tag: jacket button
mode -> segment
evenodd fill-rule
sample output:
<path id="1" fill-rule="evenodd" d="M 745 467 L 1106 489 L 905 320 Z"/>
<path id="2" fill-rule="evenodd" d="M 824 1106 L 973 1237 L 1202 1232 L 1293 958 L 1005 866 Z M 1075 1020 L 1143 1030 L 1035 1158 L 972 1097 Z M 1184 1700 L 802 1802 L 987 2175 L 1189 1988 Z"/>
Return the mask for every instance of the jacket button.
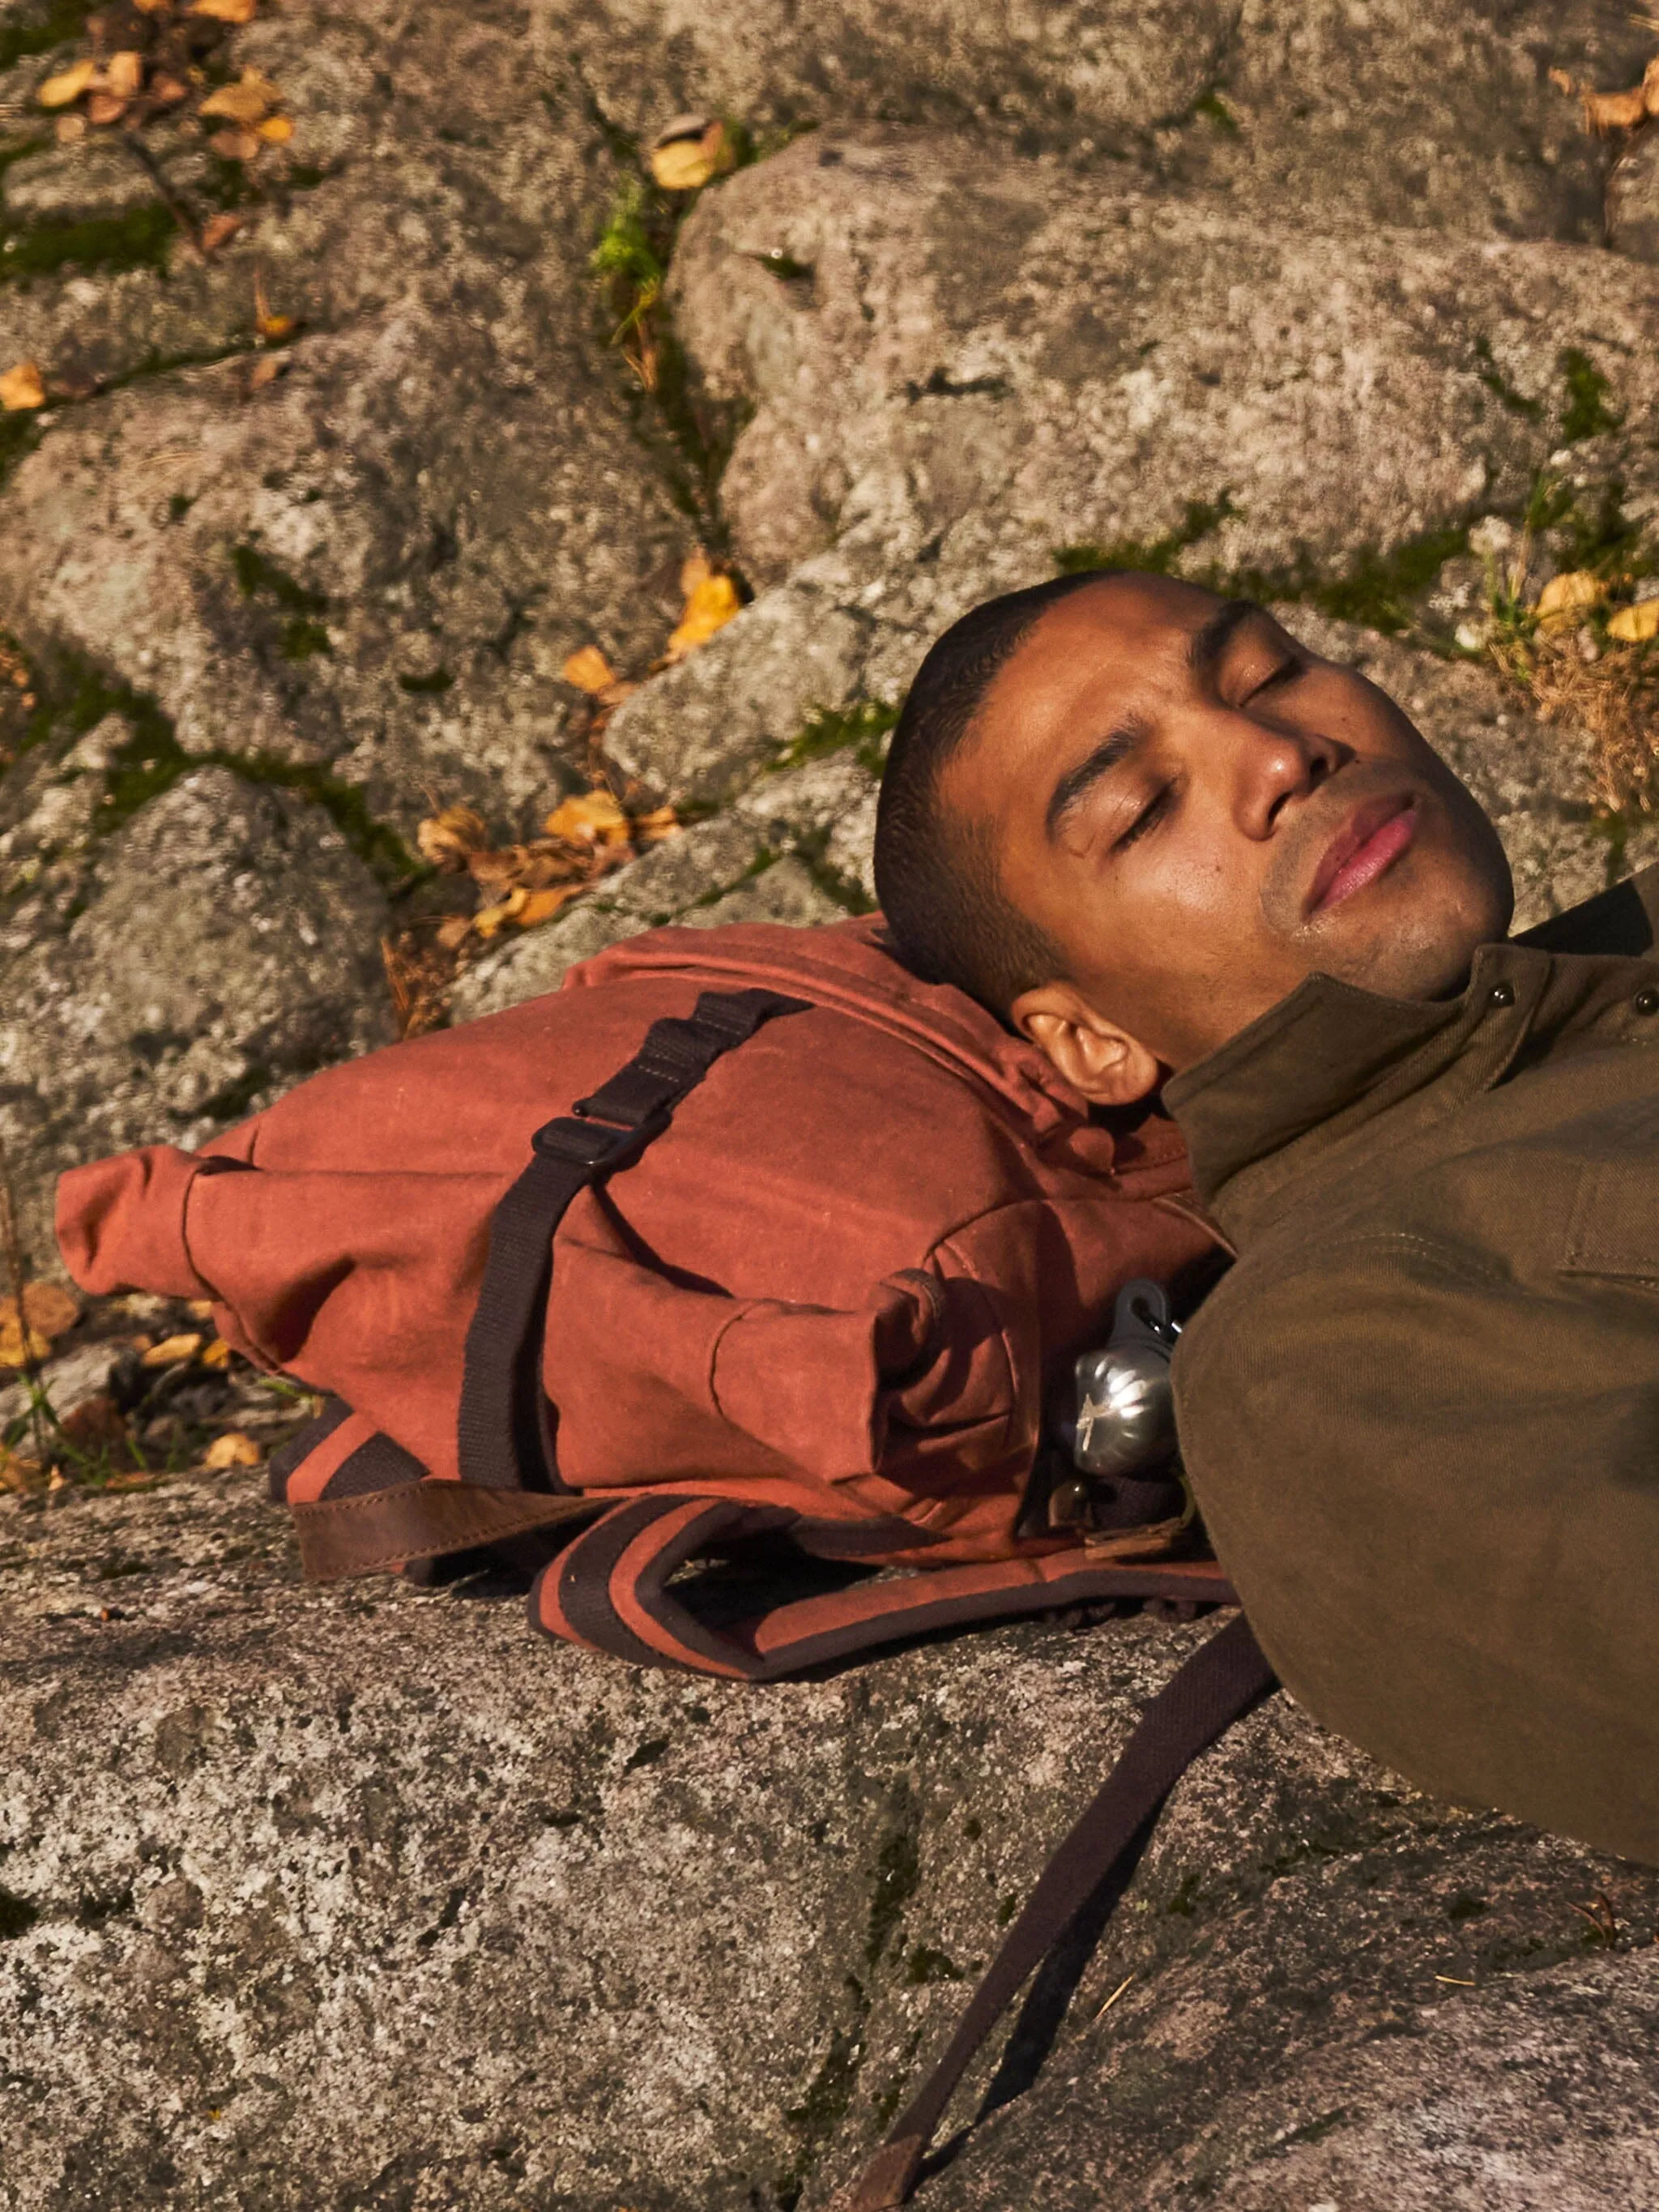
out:
<path id="1" fill-rule="evenodd" d="M 1492 986 L 1489 993 L 1488 1002 L 1493 1008 L 1508 1008 L 1515 1003 L 1515 993 L 1513 986 L 1506 981 L 1501 981 Z M 1659 1006 L 1659 995 L 1656 995 L 1655 1006 Z"/>
<path id="2" fill-rule="evenodd" d="M 1647 986 L 1635 994 L 1632 1003 L 1634 1010 L 1638 1015 L 1650 1016 L 1659 1012 L 1659 989 Z"/>

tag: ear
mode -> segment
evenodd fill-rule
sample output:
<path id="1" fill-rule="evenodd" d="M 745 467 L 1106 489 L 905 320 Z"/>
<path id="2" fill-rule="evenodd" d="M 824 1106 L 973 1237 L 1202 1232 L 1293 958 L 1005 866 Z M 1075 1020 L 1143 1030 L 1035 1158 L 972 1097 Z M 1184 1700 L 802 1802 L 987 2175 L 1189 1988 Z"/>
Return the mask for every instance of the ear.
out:
<path id="1" fill-rule="evenodd" d="M 1157 1057 L 1145 1046 L 1097 1010 L 1069 983 L 1054 982 L 1019 995 L 1009 1010 L 1013 1024 L 1043 1052 L 1063 1078 L 1092 1103 L 1104 1106 L 1124 1106 L 1145 1098 L 1158 1087 L 1164 1072 Z"/>

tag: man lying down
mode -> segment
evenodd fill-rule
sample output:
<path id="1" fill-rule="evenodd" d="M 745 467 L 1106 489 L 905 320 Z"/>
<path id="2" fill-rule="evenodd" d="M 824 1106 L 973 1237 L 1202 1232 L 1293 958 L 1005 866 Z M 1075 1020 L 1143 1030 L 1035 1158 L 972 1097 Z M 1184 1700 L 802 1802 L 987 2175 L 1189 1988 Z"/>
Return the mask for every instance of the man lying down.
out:
<path id="1" fill-rule="evenodd" d="M 1307 652 L 1261 609 L 1160 579 L 1067 580 L 975 610 L 936 651 L 951 658 L 954 708 L 900 735 L 885 777 L 877 863 L 882 906 L 902 957 L 995 1007 L 1098 1107 L 1117 1109 L 1159 1091 L 1187 1139 L 1194 1183 L 1238 1255 L 1182 1336 L 1173 1367 L 1182 1455 L 1208 1528 L 1261 1642 L 1289 1688 L 1316 1716 L 1421 1783 L 1651 1860 L 1659 1850 L 1659 869 L 1508 942 L 1511 878 L 1491 822 L 1395 704 L 1358 675 Z"/>
<path id="2" fill-rule="evenodd" d="M 851 1647 L 848 1614 L 715 1637 L 672 1607 L 675 1567 L 718 1536 L 769 1528 L 807 1551 L 937 1572 L 944 1621 L 1016 1608 L 1010 1577 L 1055 1598 L 1107 1585 L 1169 1505 L 1170 1484 L 1130 1477 L 1085 1498 L 1052 1480 L 1053 1395 L 1139 1277 L 1167 1285 L 1189 1316 L 1173 1365 L 1181 1446 L 1205 1526 L 1270 1660 L 1311 1712 L 1425 1786 L 1659 1861 L 1659 885 L 1646 878 L 1508 942 L 1513 890 L 1492 824 L 1398 708 L 1361 677 L 1305 651 L 1261 609 L 1167 580 L 1112 574 L 1056 581 L 975 610 L 933 647 L 904 706 L 882 787 L 875 863 L 884 922 L 653 933 L 601 954 L 546 999 L 331 1070 L 190 1158 L 163 1146 L 74 1170 L 59 1194 L 59 1239 L 83 1285 L 209 1297 L 231 1342 L 336 1398 L 285 1494 L 337 1544 L 391 1516 L 359 1566 L 420 1557 L 409 1508 L 579 1515 L 605 1509 L 541 1570 L 532 1613 L 547 1632 L 625 1655 L 751 1678 Z M 1237 1260 L 1206 1299 L 1195 1298 L 1217 1224 Z M 1178 1555 L 1139 1588 L 1180 1589 Z"/>

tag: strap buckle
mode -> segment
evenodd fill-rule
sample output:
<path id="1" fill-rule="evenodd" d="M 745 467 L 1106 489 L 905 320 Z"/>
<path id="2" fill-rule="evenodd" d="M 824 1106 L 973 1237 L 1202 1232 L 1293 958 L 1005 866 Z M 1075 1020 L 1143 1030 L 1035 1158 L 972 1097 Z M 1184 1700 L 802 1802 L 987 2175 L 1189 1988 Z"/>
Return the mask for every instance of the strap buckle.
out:
<path id="1" fill-rule="evenodd" d="M 591 1118 L 560 1117 L 537 1129 L 531 1140 L 533 1152 L 586 1169 L 591 1174 L 612 1171 L 631 1159 L 668 1126 L 669 1114 L 659 1111 L 635 1126 L 615 1125 Z"/>

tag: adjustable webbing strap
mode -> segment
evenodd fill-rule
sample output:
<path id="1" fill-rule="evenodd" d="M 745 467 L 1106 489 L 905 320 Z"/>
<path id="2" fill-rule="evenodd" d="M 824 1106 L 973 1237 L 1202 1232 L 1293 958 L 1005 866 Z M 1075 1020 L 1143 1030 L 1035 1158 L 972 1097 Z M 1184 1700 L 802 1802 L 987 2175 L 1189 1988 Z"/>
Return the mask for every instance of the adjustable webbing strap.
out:
<path id="1" fill-rule="evenodd" d="M 550 1635 L 641 1664 L 761 1682 L 923 1633 L 1109 1600 L 1161 1600 L 1182 1607 L 1237 1602 L 1224 1571 L 1213 1559 L 1176 1560 L 1128 1565 L 1097 1560 L 1080 1547 L 1036 1558 L 922 1569 L 865 1580 L 841 1591 L 789 1601 L 720 1630 L 696 1617 L 673 1577 L 690 1560 L 730 1547 L 736 1540 L 773 1534 L 817 1555 L 876 1560 L 895 1550 L 915 1547 L 920 1535 L 884 1521 L 842 1523 L 832 1546 L 823 1527 L 783 1509 L 750 1507 L 735 1501 L 659 1493 L 623 1501 L 566 1545 L 539 1576 L 529 1598 L 532 1623 Z"/>
<path id="2" fill-rule="evenodd" d="M 491 1220 L 487 1267 L 467 1336 L 458 1435 L 462 1482 L 491 1489 L 561 1491 L 541 1382 L 542 1322 L 550 1281 L 553 1237 L 562 1218 L 578 1193 L 630 1162 L 666 1127 L 674 1109 L 724 1055 L 776 1016 L 805 1010 L 807 1002 L 759 988 L 733 993 L 703 992 L 690 1018 L 664 1018 L 653 1024 L 638 1054 L 597 1091 L 534 1133 L 532 1162 L 501 1200 Z"/>
<path id="3" fill-rule="evenodd" d="M 1121 1866 L 1186 1768 L 1235 1722 L 1277 1689 L 1277 1680 L 1242 1614 L 1229 1623 L 1188 1660 L 1149 1706 L 1106 1781 L 1052 1857 L 970 2002 L 950 2045 L 856 2181 L 833 2201 L 833 2212 L 892 2212 L 905 2203 L 915 2186 L 928 2144 L 964 2071 L 1027 1978 L 1060 1942 L 1080 1911 Z"/>

